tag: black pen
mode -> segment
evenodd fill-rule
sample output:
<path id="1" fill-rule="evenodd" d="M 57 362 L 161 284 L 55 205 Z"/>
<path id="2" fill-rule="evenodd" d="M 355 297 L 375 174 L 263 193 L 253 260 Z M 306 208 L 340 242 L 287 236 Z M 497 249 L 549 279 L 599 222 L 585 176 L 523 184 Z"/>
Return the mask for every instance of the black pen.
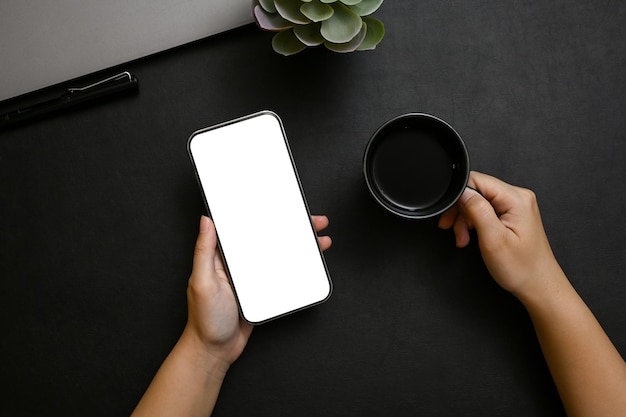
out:
<path id="1" fill-rule="evenodd" d="M 130 89 L 136 89 L 138 85 L 137 79 L 127 71 L 83 87 L 73 88 L 68 88 L 67 91 L 58 97 L 4 113 L 0 117 L 0 129 L 43 116 L 83 103 L 94 100 L 107 95 Z"/>

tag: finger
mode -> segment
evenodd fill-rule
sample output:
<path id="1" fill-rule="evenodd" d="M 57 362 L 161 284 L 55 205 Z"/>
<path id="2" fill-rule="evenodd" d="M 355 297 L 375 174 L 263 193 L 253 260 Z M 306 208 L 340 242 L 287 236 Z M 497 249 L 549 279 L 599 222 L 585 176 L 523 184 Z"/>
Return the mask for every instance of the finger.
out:
<path id="1" fill-rule="evenodd" d="M 318 243 L 320 247 L 321 250 L 324 251 L 330 248 L 332 244 L 332 239 L 328 236 L 322 236 L 318 237 Z"/>
<path id="2" fill-rule="evenodd" d="M 220 251 L 216 250 L 214 258 L 214 265 L 215 271 L 220 271 L 225 272 L 225 268 L 222 253 L 221 255 Z"/>
<path id="3" fill-rule="evenodd" d="M 450 229 L 454 224 L 455 220 L 458 215 L 458 210 L 456 205 L 444 212 L 441 216 L 438 223 L 438 227 L 445 230 Z"/>
<path id="4" fill-rule="evenodd" d="M 468 184 L 472 187 L 487 200 L 491 204 L 498 215 L 505 213 L 515 206 L 518 198 L 518 188 L 492 176 L 478 172 L 472 171 L 470 174 L 470 180 Z"/>
<path id="5" fill-rule="evenodd" d="M 200 221 L 199 232 L 194 251 L 193 270 L 202 273 L 210 273 L 215 267 L 215 260 L 217 240 L 215 229 L 212 221 L 207 216 L 202 216 Z"/>
<path id="6" fill-rule="evenodd" d="M 479 240 L 492 241 L 504 233 L 505 227 L 499 218 L 494 208 L 488 200 L 477 191 L 468 188 L 464 192 L 459 200 L 459 206 L 466 225 L 471 224 L 477 231 Z M 492 193 L 495 190 L 491 189 Z M 455 228 L 455 233 L 458 231 Z"/>
<path id="7" fill-rule="evenodd" d="M 329 220 L 327 216 L 321 215 L 315 215 L 311 216 L 314 227 L 317 233 L 323 230 L 328 227 L 329 223 Z"/>
<path id="8" fill-rule="evenodd" d="M 459 248 L 464 248 L 469 244 L 470 240 L 469 227 L 465 219 L 462 215 L 458 215 L 455 219 L 453 229 L 455 236 L 456 246 Z"/>

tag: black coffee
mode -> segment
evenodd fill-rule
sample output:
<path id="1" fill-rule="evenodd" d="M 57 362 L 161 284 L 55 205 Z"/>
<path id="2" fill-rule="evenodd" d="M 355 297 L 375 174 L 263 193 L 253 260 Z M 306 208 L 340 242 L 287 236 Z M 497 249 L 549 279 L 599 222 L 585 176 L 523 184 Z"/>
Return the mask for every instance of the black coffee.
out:
<path id="1" fill-rule="evenodd" d="M 378 143 L 372 162 L 372 175 L 382 194 L 390 201 L 396 205 L 409 210 L 419 210 L 427 208 L 438 202 L 444 195 L 448 189 L 452 178 L 454 167 L 452 160 L 444 148 L 440 144 L 437 139 L 427 132 L 416 131 L 410 128 L 392 130 L 385 138 Z"/>

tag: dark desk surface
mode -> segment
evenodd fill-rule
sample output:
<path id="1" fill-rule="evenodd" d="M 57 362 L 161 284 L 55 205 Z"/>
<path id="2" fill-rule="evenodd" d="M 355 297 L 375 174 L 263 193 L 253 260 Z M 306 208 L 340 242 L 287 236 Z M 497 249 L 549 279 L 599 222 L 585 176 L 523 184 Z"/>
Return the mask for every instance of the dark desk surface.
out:
<path id="1" fill-rule="evenodd" d="M 4 388 L 0 396 L 0 416 L 120 416 L 129 414 L 182 330 L 186 317 L 185 291 L 202 201 L 186 151 L 186 140 L 194 130 L 263 109 L 275 110 L 283 119 L 311 210 L 329 215 L 334 245 L 326 256 L 336 290 L 328 303 L 256 328 L 247 349 L 228 375 L 215 412 L 215 416 L 492 416 L 555 416 L 564 413 L 525 312 L 518 302 L 490 280 L 475 245 L 465 250 L 455 250 L 451 233 L 439 231 L 434 222 L 409 222 L 389 216 L 368 197 L 360 169 L 362 153 L 371 133 L 384 121 L 403 112 L 426 111 L 448 120 L 466 140 L 474 168 L 536 190 L 553 249 L 570 278 L 622 353 L 626 352 L 626 227 L 626 163 L 626 10 L 622 3 L 557 2 L 436 1 L 388 0 L 376 14 L 387 24 L 387 36 L 376 51 L 341 55 L 316 48 L 287 59 L 270 49 L 270 37 L 252 25 L 125 66 L 140 79 L 140 93 L 50 118 L 0 134 L 0 350 Z"/>

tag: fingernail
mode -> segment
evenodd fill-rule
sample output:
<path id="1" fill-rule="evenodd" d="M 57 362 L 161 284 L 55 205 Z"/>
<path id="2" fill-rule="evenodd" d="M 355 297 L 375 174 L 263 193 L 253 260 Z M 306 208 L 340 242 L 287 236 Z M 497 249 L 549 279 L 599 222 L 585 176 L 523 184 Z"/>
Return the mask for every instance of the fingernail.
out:
<path id="1" fill-rule="evenodd" d="M 201 233 L 208 232 L 210 228 L 209 224 L 209 219 L 208 217 L 203 215 L 200 220 L 199 230 Z"/>
<path id="2" fill-rule="evenodd" d="M 482 193 L 474 187 L 467 185 L 466 188 L 463 193 L 459 199 L 459 203 L 464 204 L 471 198 L 472 194 L 472 192 L 476 193 L 482 196 Z"/>
<path id="3" fill-rule="evenodd" d="M 467 187 L 467 188 L 462 194 L 459 199 L 459 204 L 464 205 L 467 201 L 472 195 L 472 191 L 469 190 L 473 190 L 476 191 L 473 188 L 469 187 Z"/>

